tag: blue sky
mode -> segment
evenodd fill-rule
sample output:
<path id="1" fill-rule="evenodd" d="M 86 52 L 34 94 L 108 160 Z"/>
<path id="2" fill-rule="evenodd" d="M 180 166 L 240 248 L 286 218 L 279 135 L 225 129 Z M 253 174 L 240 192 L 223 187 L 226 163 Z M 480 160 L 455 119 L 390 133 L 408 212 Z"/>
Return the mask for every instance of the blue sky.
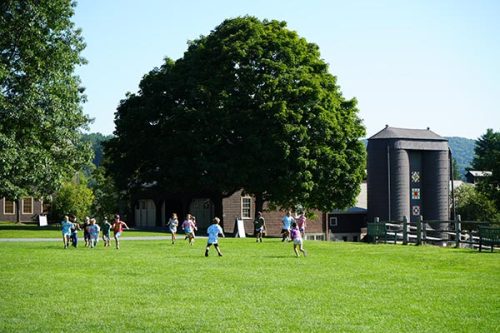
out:
<path id="1" fill-rule="evenodd" d="M 286 21 L 290 29 L 319 46 L 322 58 L 329 64 L 331 73 L 337 77 L 343 95 L 348 98 L 357 97 L 360 116 L 367 129 L 368 138 L 387 125 L 405 128 L 429 128 L 441 136 L 460 136 L 475 139 L 485 133 L 487 128 L 500 129 L 500 1 L 391 0 L 367 1 L 306 0 L 261 1 L 223 0 L 202 1 L 198 0 L 171 1 L 153 0 L 79 0 L 73 20 L 82 31 L 87 47 L 82 54 L 89 62 L 76 70 L 85 88 L 88 101 L 83 106 L 84 112 L 94 119 L 89 131 L 112 135 L 114 128 L 114 113 L 119 102 L 127 92 L 137 92 L 139 83 L 143 75 L 162 64 L 164 57 L 179 59 L 187 48 L 187 41 L 206 35 L 225 19 L 239 16 L 250 15 L 263 19 L 274 19 Z"/>

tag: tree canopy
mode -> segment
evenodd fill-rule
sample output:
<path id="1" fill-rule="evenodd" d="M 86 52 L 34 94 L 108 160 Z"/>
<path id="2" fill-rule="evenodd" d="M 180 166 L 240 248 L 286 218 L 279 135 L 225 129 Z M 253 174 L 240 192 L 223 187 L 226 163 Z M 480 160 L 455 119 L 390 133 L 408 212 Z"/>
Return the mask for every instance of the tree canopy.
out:
<path id="1" fill-rule="evenodd" d="M 366 133 L 357 115 L 356 100 L 343 97 L 333 75 L 329 73 L 328 65 L 320 58 L 319 48 L 286 28 L 286 22 L 259 20 L 253 17 L 240 17 L 226 20 L 209 34 L 191 42 L 183 57 L 174 62 L 168 58 L 163 65 L 147 74 L 140 83 L 140 91 L 136 94 L 130 94 L 121 102 L 116 114 L 116 136 L 108 143 L 112 171 L 124 186 L 155 182 L 173 192 L 195 191 L 228 195 L 239 189 L 256 196 L 260 202 L 270 201 L 285 208 L 300 204 L 308 208 L 328 209 L 344 207 L 353 203 L 364 175 L 365 148 L 359 139 Z"/>
<path id="2" fill-rule="evenodd" d="M 0 2 L 0 197 L 4 196 L 13 199 L 24 195 L 41 196 L 52 193 L 62 184 L 63 180 L 80 168 L 90 157 L 90 148 L 81 144 L 80 130 L 88 124 L 89 120 L 83 113 L 80 104 L 83 99 L 79 78 L 73 74 L 75 66 L 85 63 L 80 54 L 85 45 L 80 32 L 71 21 L 75 4 L 68 0 L 41 1 L 27 0 L 8 0 Z"/>
<path id="3" fill-rule="evenodd" d="M 487 177 L 478 184 L 479 191 L 485 194 L 489 198 L 494 201 L 497 210 L 500 212 L 500 132 L 496 132 L 491 129 L 487 129 L 487 132 L 476 141 L 475 152 L 475 156 L 472 162 L 472 169 L 480 171 L 491 171 L 493 175 Z"/>

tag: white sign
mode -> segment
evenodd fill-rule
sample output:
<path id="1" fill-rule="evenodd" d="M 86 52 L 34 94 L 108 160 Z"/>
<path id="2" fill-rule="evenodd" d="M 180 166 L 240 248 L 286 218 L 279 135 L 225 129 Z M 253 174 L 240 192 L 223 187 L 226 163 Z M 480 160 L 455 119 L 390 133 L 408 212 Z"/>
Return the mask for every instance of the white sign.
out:
<path id="1" fill-rule="evenodd" d="M 47 217 L 46 215 L 39 215 L 39 225 L 40 227 L 44 226 L 48 226 Z"/>
<path id="2" fill-rule="evenodd" d="M 245 238 L 246 237 L 244 225 L 243 220 L 238 219 L 236 220 L 237 228 L 237 236 L 241 238 Z"/>

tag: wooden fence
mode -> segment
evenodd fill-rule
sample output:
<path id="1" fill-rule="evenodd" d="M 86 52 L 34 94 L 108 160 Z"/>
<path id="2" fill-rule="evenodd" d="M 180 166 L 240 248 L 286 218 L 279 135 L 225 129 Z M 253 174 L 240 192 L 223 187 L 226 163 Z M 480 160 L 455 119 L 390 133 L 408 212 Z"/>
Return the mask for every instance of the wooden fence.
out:
<path id="1" fill-rule="evenodd" d="M 482 247 L 488 248 L 492 250 L 500 245 L 499 237 L 500 229 L 500 222 L 489 222 L 461 221 L 459 215 L 457 220 L 449 221 L 443 221 L 425 220 L 421 215 L 416 222 L 408 222 L 406 217 L 401 221 L 380 221 L 376 218 L 374 223 L 368 223 L 367 228 L 367 236 L 370 241 L 384 241 L 385 243 L 404 244 L 412 244 L 416 245 L 427 244 L 461 247 L 479 248 L 481 243 Z M 485 234 L 488 235 L 486 240 L 483 239 Z"/>

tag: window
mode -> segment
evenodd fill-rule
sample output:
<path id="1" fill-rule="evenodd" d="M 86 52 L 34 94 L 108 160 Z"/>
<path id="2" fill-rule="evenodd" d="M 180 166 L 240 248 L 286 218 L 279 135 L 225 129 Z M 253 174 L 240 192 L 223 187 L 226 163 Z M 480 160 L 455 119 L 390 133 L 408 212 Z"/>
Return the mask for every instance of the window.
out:
<path id="1" fill-rule="evenodd" d="M 4 198 L 4 214 L 8 214 L 11 215 L 15 214 L 15 205 L 14 201 L 11 201 Z"/>
<path id="2" fill-rule="evenodd" d="M 242 210 L 242 218 L 247 218 L 247 219 L 251 218 L 251 198 L 249 197 L 242 197 L 242 206 L 241 204 Z"/>
<path id="3" fill-rule="evenodd" d="M 33 214 L 33 198 L 31 197 L 27 197 L 22 199 L 22 214 Z"/>

